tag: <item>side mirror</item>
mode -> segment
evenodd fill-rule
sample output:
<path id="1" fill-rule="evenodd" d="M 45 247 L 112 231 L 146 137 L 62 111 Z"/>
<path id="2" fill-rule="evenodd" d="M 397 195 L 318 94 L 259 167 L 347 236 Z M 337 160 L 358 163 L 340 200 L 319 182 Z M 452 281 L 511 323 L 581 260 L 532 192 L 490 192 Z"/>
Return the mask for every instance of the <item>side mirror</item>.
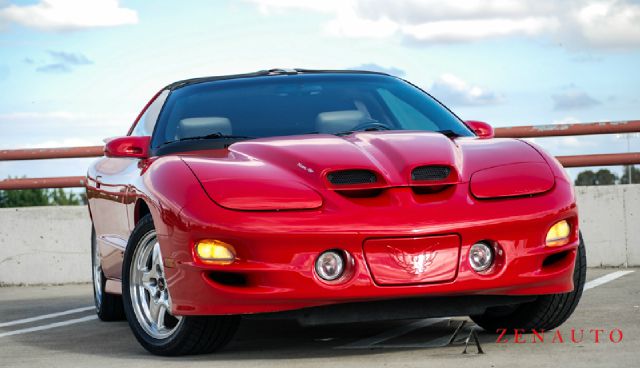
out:
<path id="1" fill-rule="evenodd" d="M 479 121 L 470 121 L 465 122 L 477 136 L 481 139 L 489 139 L 494 137 L 494 130 L 491 125 L 487 123 Z"/>
<path id="2" fill-rule="evenodd" d="M 104 148 L 104 153 L 106 157 L 138 158 L 143 159 L 149 157 L 149 149 L 151 137 L 147 136 L 128 136 L 111 139 L 109 142 L 107 142 Z"/>

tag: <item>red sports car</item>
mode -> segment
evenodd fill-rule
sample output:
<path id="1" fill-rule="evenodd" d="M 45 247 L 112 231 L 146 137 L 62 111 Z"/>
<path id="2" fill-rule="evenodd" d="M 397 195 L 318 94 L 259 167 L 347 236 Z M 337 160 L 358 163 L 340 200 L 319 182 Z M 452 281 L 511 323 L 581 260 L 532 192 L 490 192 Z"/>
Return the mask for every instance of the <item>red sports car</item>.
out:
<path id="1" fill-rule="evenodd" d="M 295 318 L 310 324 L 372 320 L 469 315 L 479 325 L 494 333 L 497 328 L 552 329 L 565 322 L 578 304 L 585 280 L 585 249 L 578 230 L 578 215 L 571 182 L 556 159 L 529 142 L 516 139 L 494 139 L 491 126 L 477 121 L 464 122 L 428 94 L 405 80 L 380 73 L 353 71 L 316 71 L 296 69 L 184 80 L 167 86 L 154 96 L 140 114 L 126 136 L 108 141 L 104 155 L 88 170 L 86 190 L 94 229 L 92 243 L 94 289 L 97 314 L 103 321 L 126 317 L 137 340 L 153 354 L 168 355 L 207 353 L 222 347 L 230 340 L 242 315 L 257 315 L 266 318 Z"/>

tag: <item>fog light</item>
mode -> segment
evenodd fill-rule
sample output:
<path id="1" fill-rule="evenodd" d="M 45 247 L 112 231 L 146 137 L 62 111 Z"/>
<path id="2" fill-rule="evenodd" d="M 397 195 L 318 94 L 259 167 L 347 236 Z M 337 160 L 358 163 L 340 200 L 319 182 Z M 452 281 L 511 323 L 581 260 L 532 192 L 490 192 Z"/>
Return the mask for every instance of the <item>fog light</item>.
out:
<path id="1" fill-rule="evenodd" d="M 345 262 L 342 255 L 339 251 L 330 250 L 322 253 L 317 259 L 315 265 L 315 271 L 319 277 L 326 281 L 332 281 L 337 279 L 343 274 Z"/>
<path id="2" fill-rule="evenodd" d="M 235 259 L 235 252 L 232 246 L 224 242 L 217 240 L 201 240 L 196 243 L 195 249 L 197 256 L 202 260 L 209 263 L 226 264 L 232 263 Z"/>
<path id="3" fill-rule="evenodd" d="M 471 246 L 469 253 L 469 263 L 473 269 L 477 272 L 486 271 L 493 263 L 494 257 L 493 253 L 493 249 L 488 245 L 484 243 L 476 243 Z"/>
<path id="4" fill-rule="evenodd" d="M 551 227 L 547 233 L 546 238 L 546 245 L 551 247 L 556 246 L 561 246 L 569 243 L 570 230 L 570 225 L 565 219 L 556 223 Z"/>

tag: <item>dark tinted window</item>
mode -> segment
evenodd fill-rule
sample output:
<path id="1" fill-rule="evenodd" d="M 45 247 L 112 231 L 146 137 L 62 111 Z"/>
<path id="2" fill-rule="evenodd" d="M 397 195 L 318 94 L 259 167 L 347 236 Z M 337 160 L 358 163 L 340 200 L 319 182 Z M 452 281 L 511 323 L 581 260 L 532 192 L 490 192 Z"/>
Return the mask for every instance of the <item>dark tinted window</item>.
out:
<path id="1" fill-rule="evenodd" d="M 458 118 L 422 91 L 399 79 L 381 75 L 355 74 L 304 74 L 291 76 L 270 76 L 207 82 L 182 87 L 171 93 L 164 106 L 154 133 L 153 146 L 156 147 L 165 142 L 217 133 L 229 135 L 264 137 L 317 133 L 335 134 L 356 129 L 380 128 L 396 130 L 450 130 L 462 136 L 474 135 Z"/>

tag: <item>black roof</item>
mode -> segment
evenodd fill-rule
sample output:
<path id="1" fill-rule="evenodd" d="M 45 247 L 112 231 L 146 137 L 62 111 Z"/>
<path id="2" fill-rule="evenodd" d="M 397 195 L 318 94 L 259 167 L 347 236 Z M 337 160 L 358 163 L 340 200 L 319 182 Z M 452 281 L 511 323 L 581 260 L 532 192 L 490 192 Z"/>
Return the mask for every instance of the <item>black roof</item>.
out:
<path id="1" fill-rule="evenodd" d="M 330 73 L 343 73 L 347 74 L 351 73 L 362 74 L 374 74 L 390 76 L 389 74 L 381 72 L 361 70 L 319 70 L 301 69 L 295 68 L 297 69 L 275 69 L 263 70 L 251 73 L 217 76 L 202 77 L 182 80 L 169 84 L 164 89 L 173 90 L 189 85 L 213 81 L 246 78 L 258 77 L 276 75 L 292 75 L 307 74 Z"/>

